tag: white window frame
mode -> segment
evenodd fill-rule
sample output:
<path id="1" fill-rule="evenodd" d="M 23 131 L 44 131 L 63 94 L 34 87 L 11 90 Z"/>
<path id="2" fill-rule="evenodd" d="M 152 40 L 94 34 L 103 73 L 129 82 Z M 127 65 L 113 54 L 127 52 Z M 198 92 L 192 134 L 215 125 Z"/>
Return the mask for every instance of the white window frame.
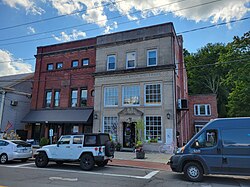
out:
<path id="1" fill-rule="evenodd" d="M 158 106 L 162 105 L 162 84 L 160 83 L 148 83 L 144 85 L 144 105 L 147 106 Z M 160 96 L 161 102 L 157 104 L 155 103 L 147 103 L 146 100 L 146 86 L 148 86 L 149 85 L 160 85 Z"/>
<path id="2" fill-rule="evenodd" d="M 114 54 L 112 55 L 107 55 L 107 71 L 112 71 L 116 70 L 116 55 Z M 114 57 L 115 58 L 114 69 L 109 69 L 109 59 L 110 57 Z"/>
<path id="3" fill-rule="evenodd" d="M 144 116 L 144 141 L 146 142 L 150 141 L 146 139 L 146 130 L 147 132 L 146 127 L 146 118 L 149 117 L 160 117 L 161 119 L 161 137 L 160 135 L 161 140 L 159 141 L 158 139 L 158 143 L 162 143 L 163 141 L 163 117 L 160 115 L 148 115 Z"/>
<path id="4" fill-rule="evenodd" d="M 209 104 L 195 104 L 194 107 L 194 116 L 211 116 L 211 105 Z M 205 106 L 205 114 L 200 114 L 200 108 L 201 106 Z M 196 105 L 198 107 L 198 111 L 196 113 Z M 210 114 L 208 114 L 208 106 L 209 108 Z M 196 114 L 197 113 L 199 114 Z"/>
<path id="5" fill-rule="evenodd" d="M 118 106 L 119 98 L 119 93 L 118 86 L 113 86 L 115 87 L 104 87 L 104 107 L 117 107 Z M 107 95 L 106 90 L 107 89 L 111 89 L 112 88 L 117 90 L 117 105 L 113 104 L 115 105 L 109 105 L 105 103 L 107 103 L 106 98 L 106 93 Z"/>
<path id="6" fill-rule="evenodd" d="M 103 119 L 103 126 L 102 131 L 104 134 L 105 132 L 110 134 L 108 135 L 111 135 L 113 142 L 114 141 L 117 141 L 118 133 L 118 117 L 116 116 L 104 116 Z M 105 131 L 105 118 L 110 118 L 115 119 L 116 117 L 116 132 L 117 130 L 116 134 L 111 134 L 110 132 L 112 131 L 109 132 Z M 112 136 L 113 135 L 117 136 L 114 138 L 114 136 Z M 110 123 L 109 126 L 111 129 Z"/>
<path id="7" fill-rule="evenodd" d="M 140 85 L 126 85 L 122 86 L 122 106 L 140 106 L 140 96 L 141 98 L 140 93 Z M 138 94 L 139 98 L 139 104 L 124 104 L 124 101 L 125 97 L 124 99 L 125 93 L 125 87 L 135 87 L 135 86 L 139 88 L 139 96 Z"/>
<path id="8" fill-rule="evenodd" d="M 153 66 L 157 66 L 158 62 L 158 54 L 157 49 L 149 49 L 151 50 L 147 50 L 147 66 L 149 67 Z M 152 52 L 155 51 L 156 53 L 156 64 L 152 65 L 149 65 L 149 53 Z"/>
<path id="9" fill-rule="evenodd" d="M 126 55 L 126 69 L 134 69 L 136 66 L 136 52 L 134 51 L 130 52 L 127 52 Z M 128 55 L 130 54 L 134 54 L 134 67 L 128 67 Z"/>

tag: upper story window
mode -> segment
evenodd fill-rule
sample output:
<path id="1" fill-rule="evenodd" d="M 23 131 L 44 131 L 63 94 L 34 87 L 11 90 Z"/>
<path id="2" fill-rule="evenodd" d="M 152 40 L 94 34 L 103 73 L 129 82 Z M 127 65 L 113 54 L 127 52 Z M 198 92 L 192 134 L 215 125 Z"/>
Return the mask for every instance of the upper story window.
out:
<path id="1" fill-rule="evenodd" d="M 209 104 L 195 104 L 194 107 L 194 115 L 197 116 L 210 116 L 211 114 L 211 109 Z"/>
<path id="2" fill-rule="evenodd" d="M 47 70 L 53 70 L 53 64 L 51 63 L 52 64 L 47 64 Z"/>
<path id="3" fill-rule="evenodd" d="M 47 90 L 45 94 L 45 107 L 51 107 L 52 91 L 51 90 Z"/>
<path id="4" fill-rule="evenodd" d="M 71 64 L 71 67 L 78 67 L 78 60 L 73 60 Z"/>
<path id="5" fill-rule="evenodd" d="M 60 91 L 58 90 L 54 92 L 54 107 L 59 107 L 60 99 Z"/>
<path id="6" fill-rule="evenodd" d="M 115 70 L 116 68 L 116 55 L 108 55 L 107 58 L 107 70 Z"/>
<path id="7" fill-rule="evenodd" d="M 153 50 L 148 50 L 147 53 L 147 66 L 156 66 L 157 64 L 157 49 L 151 49 Z"/>
<path id="8" fill-rule="evenodd" d="M 104 106 L 118 106 L 118 87 L 106 87 L 104 90 Z"/>
<path id="9" fill-rule="evenodd" d="M 77 107 L 77 102 L 78 98 L 77 100 L 78 96 L 78 90 L 76 89 L 72 89 L 71 94 L 71 107 Z"/>
<path id="10" fill-rule="evenodd" d="M 84 66 L 89 65 L 89 59 L 87 58 L 82 60 L 82 65 Z"/>
<path id="11" fill-rule="evenodd" d="M 140 86 L 138 85 L 134 85 L 132 86 L 123 86 L 123 105 L 139 105 L 140 103 Z"/>
<path id="12" fill-rule="evenodd" d="M 145 87 L 144 97 L 145 99 L 145 104 L 152 105 L 160 105 L 161 103 L 161 84 L 146 84 Z"/>
<path id="13" fill-rule="evenodd" d="M 81 88 L 81 98 L 80 103 L 81 107 L 87 106 L 87 88 L 83 88 L 82 90 Z"/>
<path id="14" fill-rule="evenodd" d="M 134 68 L 135 68 L 136 62 L 136 52 L 130 52 L 126 54 L 126 67 L 127 69 Z"/>
<path id="15" fill-rule="evenodd" d="M 63 65 L 63 64 L 64 63 L 60 62 L 56 64 L 56 69 L 62 69 Z"/>

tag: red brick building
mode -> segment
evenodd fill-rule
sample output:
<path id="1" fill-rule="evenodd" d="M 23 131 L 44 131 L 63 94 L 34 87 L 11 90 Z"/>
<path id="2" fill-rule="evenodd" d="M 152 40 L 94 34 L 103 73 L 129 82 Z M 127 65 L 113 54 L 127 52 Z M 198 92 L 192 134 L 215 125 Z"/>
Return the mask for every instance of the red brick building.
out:
<path id="1" fill-rule="evenodd" d="M 216 94 L 201 94 L 197 95 L 190 95 L 189 98 L 189 103 L 190 123 L 190 130 L 189 128 L 190 134 L 190 138 L 196 133 L 200 131 L 203 126 L 212 119 L 214 119 L 218 117 L 217 107 L 217 103 Z"/>
<path id="2" fill-rule="evenodd" d="M 53 129 L 53 135 L 55 139 L 59 137 L 63 134 L 75 134 L 92 131 L 92 127 L 94 99 L 94 79 L 92 75 L 95 72 L 96 38 L 88 39 L 53 45 L 38 47 L 36 56 L 36 66 L 34 78 L 31 107 L 31 111 L 22 121 L 28 123 L 29 137 L 38 140 L 42 137 L 48 138 L 49 129 Z"/>

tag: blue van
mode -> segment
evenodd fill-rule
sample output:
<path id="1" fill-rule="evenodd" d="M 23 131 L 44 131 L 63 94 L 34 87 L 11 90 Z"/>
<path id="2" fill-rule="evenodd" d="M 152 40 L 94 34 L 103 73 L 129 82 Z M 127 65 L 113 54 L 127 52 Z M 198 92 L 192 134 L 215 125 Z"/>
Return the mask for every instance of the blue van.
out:
<path id="1" fill-rule="evenodd" d="M 174 172 L 183 172 L 187 180 L 195 182 L 203 180 L 203 174 L 214 174 L 237 175 L 245 175 L 250 176 L 250 117 L 244 118 L 226 118 L 216 119 L 211 121 L 204 126 L 201 131 L 194 136 L 184 147 L 178 149 L 176 153 L 170 159 L 168 163 Z"/>

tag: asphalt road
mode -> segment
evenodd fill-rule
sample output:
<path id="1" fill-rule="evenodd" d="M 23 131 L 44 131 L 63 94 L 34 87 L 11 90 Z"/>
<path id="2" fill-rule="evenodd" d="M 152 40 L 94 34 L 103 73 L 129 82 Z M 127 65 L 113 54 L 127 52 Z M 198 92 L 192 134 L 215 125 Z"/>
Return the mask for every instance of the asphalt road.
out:
<path id="1" fill-rule="evenodd" d="M 107 187 L 127 186 L 131 187 L 150 186 L 157 187 L 155 186 L 180 187 L 184 186 L 201 187 L 221 187 L 230 186 L 250 187 L 250 177 L 228 176 L 205 176 L 203 183 L 194 183 L 185 181 L 182 174 L 178 174 L 170 172 L 136 168 L 113 166 L 108 166 L 101 168 L 96 167 L 91 171 L 87 172 L 80 169 L 79 164 L 66 164 L 59 166 L 52 162 L 45 168 L 37 168 L 33 162 L 21 163 L 17 161 L 2 165 L 0 165 L 0 187 L 4 186 L 11 187 L 37 187 L 44 186 L 59 187 L 73 186 L 102 187 L 109 186 Z"/>

